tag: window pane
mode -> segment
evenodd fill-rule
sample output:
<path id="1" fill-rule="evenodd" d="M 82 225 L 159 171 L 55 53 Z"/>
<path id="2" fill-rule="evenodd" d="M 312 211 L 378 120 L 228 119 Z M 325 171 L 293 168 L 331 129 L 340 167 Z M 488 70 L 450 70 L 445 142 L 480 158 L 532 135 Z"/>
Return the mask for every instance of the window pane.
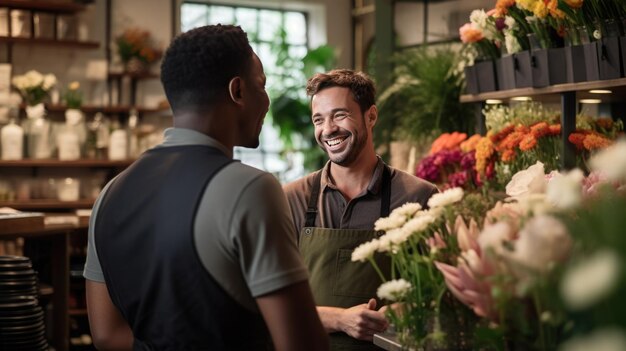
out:
<path id="1" fill-rule="evenodd" d="M 259 22 L 260 26 L 259 31 L 259 40 L 268 41 L 274 41 L 278 32 L 281 27 L 282 16 L 281 12 L 277 11 L 265 10 L 260 10 L 259 13 Z"/>
<path id="2" fill-rule="evenodd" d="M 270 44 L 260 43 L 257 48 L 257 54 L 263 64 L 266 75 L 276 74 L 277 69 L 276 64 L 277 58 L 274 52 L 272 52 Z"/>
<path id="3" fill-rule="evenodd" d="M 181 31 L 185 32 L 196 27 L 202 26 L 207 24 L 208 12 L 208 8 L 206 5 L 198 4 L 182 4 L 181 9 Z"/>
<path id="4" fill-rule="evenodd" d="M 267 79 L 267 89 L 270 94 L 277 93 L 283 93 L 286 85 L 302 86 L 296 93 L 305 97 L 304 89 L 306 81 L 301 71 L 302 59 L 307 51 L 306 18 L 303 13 L 280 10 L 261 9 L 223 5 L 216 5 L 192 3 L 181 5 L 181 27 L 183 31 L 199 26 L 209 24 L 235 24 L 240 26 L 247 32 L 250 43 L 253 49 L 262 61 Z M 270 113 L 265 120 L 260 137 L 260 144 L 258 148 L 253 149 L 234 147 L 234 157 L 251 166 L 265 170 L 274 174 L 282 182 L 291 181 L 305 174 L 303 166 L 303 155 L 299 152 L 283 153 L 284 145 L 279 136 L 279 131 L 272 123 Z M 272 46 L 278 44 L 281 38 L 278 34 L 281 28 L 285 29 L 288 58 L 281 67 L 277 66 L 278 55 L 272 51 Z"/>
<path id="5" fill-rule="evenodd" d="M 232 7 L 218 6 L 211 6 L 209 16 L 209 24 L 234 24 L 234 11 Z"/>
<path id="6" fill-rule="evenodd" d="M 258 10 L 249 8 L 236 8 L 236 24 L 242 27 L 243 30 L 247 32 L 250 40 L 256 40 L 256 34 L 258 33 L 257 22 Z"/>
<path id="7" fill-rule="evenodd" d="M 302 45 L 306 44 L 307 39 L 306 36 L 306 23 L 304 14 L 297 12 L 287 12 L 285 15 L 285 29 L 287 33 L 287 41 L 289 44 Z"/>

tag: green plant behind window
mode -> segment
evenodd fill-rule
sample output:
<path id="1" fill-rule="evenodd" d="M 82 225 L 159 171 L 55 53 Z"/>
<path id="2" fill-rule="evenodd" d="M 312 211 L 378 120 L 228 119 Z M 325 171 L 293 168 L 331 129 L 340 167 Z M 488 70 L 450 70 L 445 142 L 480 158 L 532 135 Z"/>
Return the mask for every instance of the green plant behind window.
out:
<path id="1" fill-rule="evenodd" d="M 288 80 L 284 78 L 284 82 L 270 91 L 272 102 L 270 106 L 273 124 L 279 129 L 279 135 L 285 146 L 285 153 L 301 151 L 304 156 L 304 168 L 310 171 L 320 168 L 324 163 L 325 155 L 315 142 L 313 125 L 311 121 L 311 113 L 309 101 L 305 91 L 307 79 L 315 73 L 329 71 L 335 64 L 335 52 L 332 47 L 325 45 L 309 50 L 303 59 L 295 58 L 289 54 L 289 47 L 286 43 L 286 33 L 284 29 L 280 29 L 278 35 L 281 39 L 271 48 L 277 56 L 276 66 L 284 68 L 284 72 L 289 72 L 293 74 Z"/>
<path id="2" fill-rule="evenodd" d="M 451 47 L 435 48 L 422 47 L 404 51 L 394 56 L 393 61 L 395 65 L 393 84 L 379 95 L 377 103 L 379 110 L 379 119 L 375 131 L 375 142 L 379 145 L 386 145 L 392 141 L 401 140 L 416 142 L 440 133 L 457 131 L 469 133 L 473 131 L 474 120 L 472 116 L 471 105 L 459 103 L 463 80 L 462 71 L 458 69 L 459 59 L 458 55 Z"/>

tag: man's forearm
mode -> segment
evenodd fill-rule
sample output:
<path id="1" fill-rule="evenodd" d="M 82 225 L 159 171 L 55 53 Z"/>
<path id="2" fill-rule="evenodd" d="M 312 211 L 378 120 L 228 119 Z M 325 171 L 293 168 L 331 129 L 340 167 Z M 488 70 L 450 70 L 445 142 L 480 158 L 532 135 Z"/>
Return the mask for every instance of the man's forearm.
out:
<path id="1" fill-rule="evenodd" d="M 344 309 L 336 307 L 324 306 L 317 306 L 316 308 L 320 319 L 325 330 L 328 333 L 338 332 L 341 331 L 339 321 L 341 314 L 344 310 Z"/>

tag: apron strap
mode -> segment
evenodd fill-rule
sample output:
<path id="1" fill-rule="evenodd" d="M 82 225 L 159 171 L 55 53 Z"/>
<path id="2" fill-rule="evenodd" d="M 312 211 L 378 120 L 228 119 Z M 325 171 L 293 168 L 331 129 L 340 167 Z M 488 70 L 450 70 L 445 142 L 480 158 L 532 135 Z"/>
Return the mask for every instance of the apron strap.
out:
<path id="1" fill-rule="evenodd" d="M 380 217 L 388 217 L 390 213 L 390 206 L 391 190 L 390 171 L 389 167 L 385 165 L 383 170 L 382 181 L 381 204 L 381 208 Z"/>
<path id="2" fill-rule="evenodd" d="M 319 170 L 314 177 L 313 184 L 311 190 L 311 196 L 308 202 L 306 213 L 305 227 L 315 227 L 315 222 L 317 214 L 317 205 L 319 197 L 322 170 Z M 382 178 L 381 201 L 380 217 L 388 217 L 390 213 L 391 183 L 390 176 L 391 178 L 389 167 L 385 165 L 383 171 Z"/>
<path id="3" fill-rule="evenodd" d="M 306 212 L 306 216 L 305 227 L 315 227 L 315 222 L 317 214 L 317 206 L 319 195 L 321 179 L 322 171 L 320 169 L 314 177 L 313 183 L 311 191 L 311 195 L 308 202 L 308 206 Z"/>

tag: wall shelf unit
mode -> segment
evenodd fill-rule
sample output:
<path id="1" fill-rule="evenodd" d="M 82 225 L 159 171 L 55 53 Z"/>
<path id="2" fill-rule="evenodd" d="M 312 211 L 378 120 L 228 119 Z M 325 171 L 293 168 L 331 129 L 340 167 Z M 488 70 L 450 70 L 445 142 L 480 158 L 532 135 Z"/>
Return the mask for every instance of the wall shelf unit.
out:
<path id="1" fill-rule="evenodd" d="M 487 100 L 491 99 L 507 101 L 513 98 L 522 96 L 529 97 L 536 101 L 547 102 L 561 102 L 561 146 L 562 150 L 561 169 L 573 169 L 576 163 L 575 154 L 575 147 L 568 140 L 569 135 L 576 130 L 576 117 L 578 110 L 579 99 L 584 98 L 600 99 L 604 103 L 623 103 L 626 99 L 626 77 L 618 79 L 562 84 L 539 88 L 526 88 L 482 93 L 473 95 L 468 94 L 460 96 L 460 101 L 466 103 L 480 103 L 479 122 L 484 132 L 484 116 L 482 116 L 482 108 Z M 590 90 L 610 90 L 610 94 L 593 94 Z"/>

